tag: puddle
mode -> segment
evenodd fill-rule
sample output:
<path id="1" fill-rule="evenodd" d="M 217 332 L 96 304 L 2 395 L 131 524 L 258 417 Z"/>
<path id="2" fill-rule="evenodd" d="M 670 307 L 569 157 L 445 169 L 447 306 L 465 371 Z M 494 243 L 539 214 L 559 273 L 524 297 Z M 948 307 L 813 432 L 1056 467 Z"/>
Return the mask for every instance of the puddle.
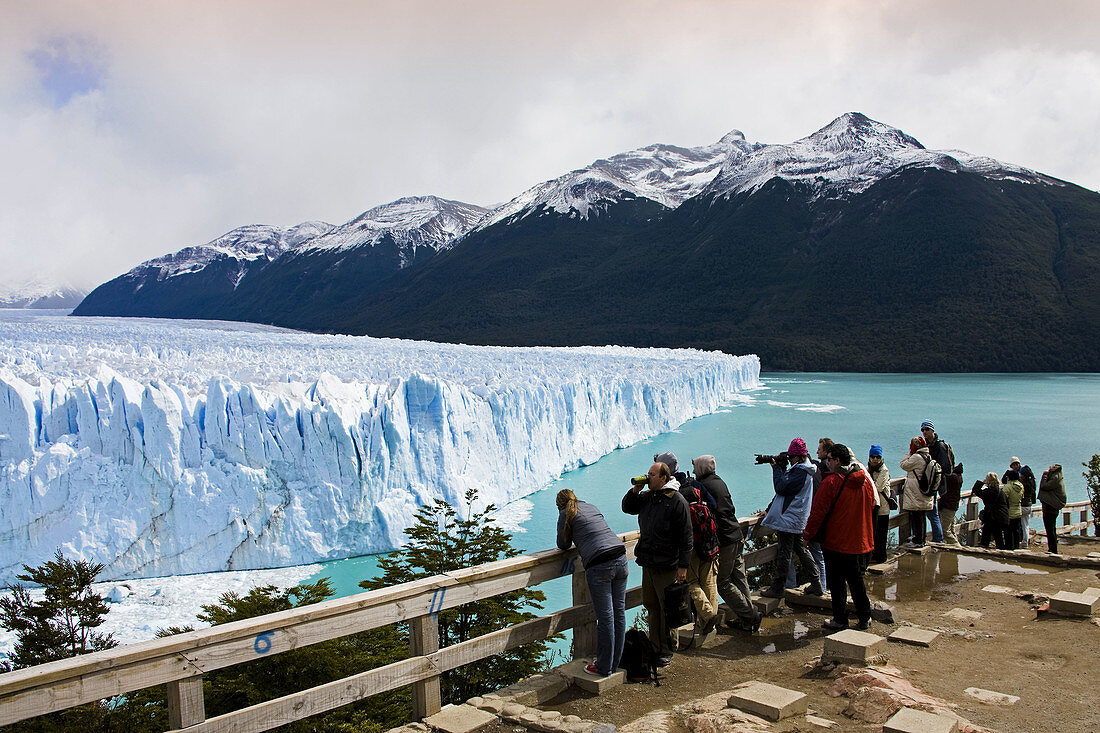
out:
<path id="1" fill-rule="evenodd" d="M 869 595 L 873 598 L 889 601 L 918 601 L 937 600 L 949 595 L 948 586 L 970 575 L 983 572 L 1005 572 L 1024 575 L 1049 573 L 1049 569 L 1042 566 L 1024 563 L 1020 564 L 948 552 L 934 552 L 926 555 L 908 554 L 899 557 L 897 570 L 882 576 L 865 576 Z"/>
<path id="2" fill-rule="evenodd" d="M 811 641 L 809 637 L 814 630 L 811 626 L 799 619 L 785 618 L 774 619 L 766 617 L 763 622 L 757 638 L 764 643 L 760 650 L 763 654 L 768 654 L 800 648 Z"/>

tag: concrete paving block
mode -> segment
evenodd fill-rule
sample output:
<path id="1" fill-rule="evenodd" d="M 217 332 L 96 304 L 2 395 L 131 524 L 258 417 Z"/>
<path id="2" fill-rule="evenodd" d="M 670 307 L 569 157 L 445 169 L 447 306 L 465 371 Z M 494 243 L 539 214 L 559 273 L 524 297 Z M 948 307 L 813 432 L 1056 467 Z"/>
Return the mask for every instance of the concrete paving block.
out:
<path id="1" fill-rule="evenodd" d="M 886 650 L 886 639 L 877 635 L 852 629 L 846 629 L 826 637 L 824 641 L 824 647 L 822 657 L 823 662 L 839 662 L 861 664 L 867 664 L 881 661 L 885 658 Z"/>
<path id="2" fill-rule="evenodd" d="M 995 585 L 988 585 L 981 588 L 984 592 L 1013 595 L 1017 592 L 1013 589 L 1005 586 Z"/>
<path id="3" fill-rule="evenodd" d="M 820 728 L 831 729 L 837 727 L 837 722 L 809 714 L 806 717 L 806 721 L 811 724 Z"/>
<path id="4" fill-rule="evenodd" d="M 886 562 L 882 563 L 872 564 L 868 566 L 867 573 L 874 575 L 882 575 L 893 570 L 895 566 L 895 562 Z"/>
<path id="5" fill-rule="evenodd" d="M 958 733 L 958 720 L 950 717 L 903 707 L 887 720 L 882 729 L 883 733 Z"/>
<path id="6" fill-rule="evenodd" d="M 1049 613 L 1063 616 L 1087 618 L 1093 615 L 1100 606 L 1100 597 L 1089 596 L 1079 593 L 1073 593 L 1066 591 L 1061 591 L 1050 598 Z"/>
<path id="7" fill-rule="evenodd" d="M 697 648 L 702 648 L 706 646 L 711 645 L 718 639 L 717 626 L 709 632 L 704 635 L 700 630 L 696 630 L 694 623 L 677 628 L 678 649 Z"/>
<path id="8" fill-rule="evenodd" d="M 927 544 L 922 546 L 916 547 L 907 547 L 903 548 L 909 553 L 912 554 L 923 555 L 921 556 L 927 555 L 933 552 L 935 550 Z"/>
<path id="9" fill-rule="evenodd" d="M 942 614 L 945 617 L 960 621 L 972 622 L 981 619 L 982 615 L 980 612 L 967 609 L 958 608 L 954 608 Z"/>
<path id="10" fill-rule="evenodd" d="M 893 632 L 887 637 L 888 641 L 908 644 L 917 646 L 930 647 L 933 641 L 939 636 L 939 632 L 913 627 L 900 627 Z"/>
<path id="11" fill-rule="evenodd" d="M 434 729 L 448 733 L 472 733 L 497 721 L 497 717 L 487 712 L 478 709 L 470 705 L 463 704 L 461 705 L 448 705 L 437 713 L 424 719 L 424 722 Z"/>
<path id="12" fill-rule="evenodd" d="M 585 659 L 579 659 L 562 666 L 558 670 L 564 677 L 577 687 L 587 692 L 598 695 L 614 687 L 621 685 L 625 682 L 625 671 L 620 669 L 606 677 L 601 677 L 587 673 L 583 670 L 589 662 Z"/>
<path id="13" fill-rule="evenodd" d="M 964 693 L 982 703 L 1008 707 L 1016 704 L 1020 699 L 1020 697 L 979 688 L 972 687 L 964 689 Z"/>
<path id="14" fill-rule="evenodd" d="M 806 713 L 808 706 L 808 697 L 803 693 L 783 688 L 767 683 L 754 681 L 734 690 L 728 701 L 728 705 L 772 721 L 777 721 L 790 717 Z"/>
<path id="15" fill-rule="evenodd" d="M 758 594 L 752 594 L 751 600 L 755 608 L 766 615 L 769 615 L 777 610 L 782 602 L 782 599 L 776 598 L 765 597 Z"/>
<path id="16" fill-rule="evenodd" d="M 1080 593 L 1085 596 L 1095 597 L 1100 598 L 1100 588 L 1089 587 Z"/>
<path id="17" fill-rule="evenodd" d="M 804 607 L 827 609 L 831 610 L 831 596 L 827 593 L 822 596 L 810 595 L 805 593 L 808 584 L 795 588 L 790 588 L 785 590 L 785 595 L 784 599 L 789 607 L 793 605 Z"/>

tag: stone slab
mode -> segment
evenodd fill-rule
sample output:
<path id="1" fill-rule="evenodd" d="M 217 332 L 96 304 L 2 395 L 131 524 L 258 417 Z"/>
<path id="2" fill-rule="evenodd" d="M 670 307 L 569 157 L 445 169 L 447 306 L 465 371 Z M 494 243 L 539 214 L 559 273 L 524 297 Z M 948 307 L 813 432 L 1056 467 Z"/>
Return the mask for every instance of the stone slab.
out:
<path id="1" fill-rule="evenodd" d="M 887 637 L 888 641 L 907 644 L 924 647 L 930 647 L 932 643 L 940 635 L 939 632 L 915 627 L 900 627 L 893 632 Z"/>
<path id="2" fill-rule="evenodd" d="M 917 547 L 904 547 L 905 551 L 911 554 L 915 554 L 924 556 L 932 553 L 934 549 L 926 543 L 925 545 Z"/>
<path id="3" fill-rule="evenodd" d="M 995 585 L 987 585 L 981 589 L 986 592 L 1001 594 L 1015 595 L 1016 591 L 1013 589 L 1005 586 Z"/>
<path id="4" fill-rule="evenodd" d="M 758 594 L 752 594 L 751 600 L 755 608 L 762 613 L 768 615 L 776 611 L 782 603 L 782 599 L 776 598 L 765 597 Z"/>
<path id="5" fill-rule="evenodd" d="M 447 733 L 472 733 L 497 722 L 498 718 L 494 715 L 467 704 L 449 705 L 443 708 L 437 713 L 424 719 L 424 722 L 432 728 Z"/>
<path id="6" fill-rule="evenodd" d="M 1093 597 L 1100 598 L 1100 588 L 1089 587 L 1082 591 L 1081 595 Z"/>
<path id="7" fill-rule="evenodd" d="M 552 699 L 568 689 L 571 683 L 558 673 L 553 671 L 546 673 L 536 674 L 510 686 L 485 696 L 487 698 L 497 698 L 509 702 L 513 702 L 528 706 L 536 706 Z"/>
<path id="8" fill-rule="evenodd" d="M 620 669 L 606 677 L 601 677 L 587 673 L 583 670 L 590 660 L 580 659 L 571 662 L 558 668 L 559 673 L 577 687 L 592 694 L 601 694 L 606 691 L 623 684 L 625 680 L 625 671 Z"/>
<path id="9" fill-rule="evenodd" d="M 974 687 L 964 689 L 964 693 L 982 703 L 1008 707 L 1016 704 L 1020 699 L 1020 697 Z"/>
<path id="10" fill-rule="evenodd" d="M 783 688 L 764 682 L 754 681 L 735 689 L 727 702 L 730 706 L 772 721 L 777 721 L 797 715 L 806 714 L 808 707 L 808 697 L 803 693 Z"/>
<path id="11" fill-rule="evenodd" d="M 956 733 L 958 729 L 958 720 L 950 717 L 903 707 L 887 720 L 882 729 L 883 733 Z"/>
<path id="12" fill-rule="evenodd" d="M 886 653 L 886 639 L 871 633 L 850 629 L 846 629 L 825 637 L 822 661 L 864 664 L 883 661 Z"/>
<path id="13" fill-rule="evenodd" d="M 972 622 L 981 619 L 982 615 L 980 612 L 967 609 L 958 608 L 954 608 L 942 614 L 944 617 L 962 621 Z"/>
<path id="14" fill-rule="evenodd" d="M 1056 615 L 1086 618 L 1095 614 L 1100 604 L 1100 598 L 1079 593 L 1073 593 L 1066 591 L 1061 591 L 1050 598 L 1049 612 Z"/>
<path id="15" fill-rule="evenodd" d="M 831 729 L 837 727 L 837 722 L 823 718 L 813 715 L 807 715 L 805 720 L 809 723 L 820 728 Z"/>
<path id="16" fill-rule="evenodd" d="M 882 563 L 872 564 L 868 566 L 867 573 L 874 575 L 882 575 L 893 570 L 895 566 L 895 562 L 886 562 Z"/>

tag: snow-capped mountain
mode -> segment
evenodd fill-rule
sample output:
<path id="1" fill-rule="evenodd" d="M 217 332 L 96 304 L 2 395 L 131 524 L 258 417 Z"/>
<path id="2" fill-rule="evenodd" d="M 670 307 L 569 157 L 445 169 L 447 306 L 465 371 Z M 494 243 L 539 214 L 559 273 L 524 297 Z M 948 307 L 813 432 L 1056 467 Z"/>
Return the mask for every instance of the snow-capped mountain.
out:
<path id="1" fill-rule="evenodd" d="M 351 221 L 313 238 L 303 244 L 300 251 L 337 250 L 376 245 L 389 236 L 399 248 L 403 265 L 407 265 L 414 250 L 423 246 L 435 251 L 447 248 L 455 239 L 468 231 L 487 213 L 487 209 L 474 205 L 433 196 L 407 197 L 370 209 Z"/>
<path id="2" fill-rule="evenodd" d="M 55 309 L 74 308 L 83 298 L 88 291 L 65 284 L 39 278 L 13 285 L 4 286 L 0 283 L 0 308 L 25 309 Z"/>
<path id="3" fill-rule="evenodd" d="M 203 245 L 187 247 L 175 253 L 152 259 L 141 264 L 132 270 L 132 274 L 151 274 L 157 279 L 162 279 L 197 272 L 219 259 L 233 259 L 243 262 L 270 261 L 287 251 L 300 247 L 304 242 L 331 231 L 334 227 L 326 222 L 309 221 L 287 229 L 266 225 L 248 225 L 237 228 Z"/>
<path id="4" fill-rule="evenodd" d="M 721 168 L 731 159 L 737 159 L 761 147 L 760 143 L 747 141 L 741 131 L 735 129 L 713 144 L 692 148 L 655 144 L 595 161 L 590 165 L 533 187 L 487 215 L 475 228 L 480 230 L 502 221 L 514 222 L 535 212 L 571 214 L 585 220 L 592 213 L 598 214 L 611 204 L 627 198 L 647 198 L 671 209 L 704 190 Z"/>
<path id="5" fill-rule="evenodd" d="M 928 150 L 916 139 L 898 129 L 873 120 L 858 112 L 850 112 L 839 117 L 813 134 L 789 144 L 761 145 L 741 156 L 730 156 L 703 192 L 718 196 L 727 196 L 757 189 L 772 179 L 778 178 L 812 187 L 816 196 L 843 196 L 861 192 L 876 182 L 900 170 L 911 167 L 930 167 L 952 172 L 961 171 L 976 173 L 990 179 L 1007 179 L 1030 183 L 1044 183 L 1060 185 L 1060 181 L 1024 168 L 957 150 L 943 151 Z"/>

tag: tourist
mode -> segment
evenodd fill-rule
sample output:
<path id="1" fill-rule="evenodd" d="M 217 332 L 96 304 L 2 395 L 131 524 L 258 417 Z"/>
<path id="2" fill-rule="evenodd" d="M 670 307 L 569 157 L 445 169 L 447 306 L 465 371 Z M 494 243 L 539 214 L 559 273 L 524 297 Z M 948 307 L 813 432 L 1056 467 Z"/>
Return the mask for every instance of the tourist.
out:
<path id="1" fill-rule="evenodd" d="M 901 507 L 908 515 L 912 539 L 905 543 L 906 547 L 924 547 L 926 535 L 925 518 L 934 505 L 932 497 L 924 495 L 920 490 L 918 474 L 927 471 L 931 459 L 924 437 L 916 436 L 910 440 L 909 451 L 900 463 L 900 469 L 907 471 L 903 489 Z"/>
<path id="2" fill-rule="evenodd" d="M 1006 480 L 1003 485 L 1003 490 L 1008 500 L 1008 523 L 1005 529 L 1005 543 L 1008 549 L 1019 549 L 1022 537 L 1021 526 L 1021 502 L 1024 491 L 1024 487 L 1020 479 L 1019 471 L 1010 468 L 1005 474 Z"/>
<path id="3" fill-rule="evenodd" d="M 958 546 L 960 544 L 955 529 L 955 518 L 961 502 L 961 490 L 963 479 L 963 464 L 956 464 L 951 473 L 943 475 L 941 480 L 943 485 L 938 497 L 939 507 L 938 511 L 942 528 L 944 541 L 946 544 Z"/>
<path id="4" fill-rule="evenodd" d="M 1053 464 L 1042 474 L 1039 484 L 1038 499 L 1042 507 L 1043 521 L 1047 539 L 1049 553 L 1058 553 L 1057 522 L 1059 513 L 1067 503 L 1067 498 L 1061 464 Z"/>
<path id="5" fill-rule="evenodd" d="M 813 484 L 814 493 L 831 471 L 828 466 L 827 458 L 829 449 L 834 445 L 834 441 L 827 437 L 823 437 L 818 440 L 817 455 L 817 460 L 810 459 L 817 469 Z M 827 584 L 827 573 L 821 545 L 812 541 L 806 546 L 815 562 L 822 586 Z M 787 587 L 795 587 L 798 582 L 792 564 L 788 572 Z"/>
<path id="6" fill-rule="evenodd" d="M 866 471 L 853 461 L 849 449 L 840 443 L 830 446 L 827 459 L 831 471 L 814 496 L 811 513 L 802 536 L 808 542 L 823 527 L 821 539 L 828 575 L 833 617 L 825 621 L 824 627 L 831 630 L 848 628 L 847 594 L 850 590 L 858 621 L 856 628 L 862 630 L 870 628 L 871 604 L 862 578 L 873 548 L 873 512 L 876 489 Z"/>
<path id="7" fill-rule="evenodd" d="M 953 451 L 949 445 L 939 437 L 931 420 L 924 420 L 921 425 L 921 431 L 929 450 L 929 456 L 940 464 L 942 477 L 946 477 L 953 472 L 954 460 Z M 927 515 L 931 522 L 932 542 L 944 542 L 944 534 L 938 508 L 938 495 L 933 495 L 932 500 L 933 505 Z M 943 491 L 945 487 L 941 480 L 941 485 L 938 493 Z"/>
<path id="8" fill-rule="evenodd" d="M 868 456 L 867 471 L 879 495 L 879 510 L 875 518 L 874 527 L 874 548 L 871 562 L 878 563 L 885 562 L 887 557 L 886 548 L 890 517 L 890 509 L 898 506 L 890 490 L 890 478 L 889 471 L 884 461 L 882 447 L 878 445 L 871 445 Z"/>
<path id="9" fill-rule="evenodd" d="M 607 677 L 618 668 L 624 644 L 626 628 L 626 593 L 628 574 L 625 545 L 621 539 L 608 525 L 603 516 L 594 505 L 577 499 L 573 491 L 565 488 L 557 493 L 556 502 L 559 512 L 557 527 L 557 547 L 566 551 L 575 543 L 583 565 L 586 580 L 596 616 L 597 632 L 597 658 L 585 667 L 586 673 Z"/>
<path id="10" fill-rule="evenodd" d="M 727 619 L 727 625 L 754 633 L 758 630 L 763 616 L 753 605 L 742 554 L 743 550 L 744 535 L 738 521 L 732 497 L 727 485 L 716 473 L 716 459 L 711 455 L 702 455 L 692 461 L 696 480 L 703 485 L 714 501 L 715 505 L 714 515 L 718 526 L 719 549 L 716 583 L 717 592 L 730 608 L 736 618 Z"/>
<path id="11" fill-rule="evenodd" d="M 1026 465 L 1022 465 L 1018 457 L 1012 455 L 1009 465 L 1009 470 L 1016 470 L 1019 474 L 1019 479 L 1024 488 L 1021 498 L 1021 514 L 1020 518 L 1022 546 L 1026 548 L 1030 542 L 1030 521 L 1033 505 L 1036 500 L 1036 480 L 1032 469 Z M 1006 483 L 1008 479 L 1007 470 L 1001 479 L 1002 483 Z"/>
<path id="12" fill-rule="evenodd" d="M 807 594 L 816 595 L 825 594 L 815 560 L 803 544 L 801 536 L 808 518 L 812 501 L 813 479 L 816 469 L 810 461 L 805 442 L 802 438 L 796 438 L 791 441 L 786 457 L 793 464 L 785 471 L 786 462 L 771 457 L 768 462 L 772 465 L 775 496 L 760 524 L 766 529 L 770 529 L 778 533 L 778 550 L 775 562 L 775 569 L 770 586 L 760 593 L 763 597 L 783 598 L 786 578 L 791 562 L 792 553 L 797 555 L 803 570 L 810 578 Z"/>
<path id="13" fill-rule="evenodd" d="M 675 581 L 685 582 L 693 548 L 690 514 L 687 503 L 678 490 L 679 484 L 672 476 L 668 465 L 662 462 L 655 462 L 648 471 L 645 484 L 633 484 L 622 500 L 622 509 L 625 513 L 638 516 L 640 535 L 635 550 L 636 561 L 642 568 L 642 603 L 646 610 L 651 643 L 658 656 L 658 666 L 667 666 L 672 660 L 670 633 L 665 624 L 664 599 L 666 588 Z M 648 486 L 648 490 L 642 491 L 642 486 Z"/>
<path id="14" fill-rule="evenodd" d="M 688 503 L 693 533 L 693 548 L 687 578 L 699 633 L 706 634 L 713 630 L 718 621 L 718 603 L 717 574 L 719 549 L 717 523 L 714 518 L 716 506 L 714 499 L 702 482 L 693 479 L 685 472 L 673 471 L 673 478 L 680 483 L 679 491 Z M 671 467 L 679 464 L 674 454 L 666 453 L 657 457 Z"/>
<path id="15" fill-rule="evenodd" d="M 982 526 L 980 545 L 987 549 L 992 540 L 998 549 L 1006 549 L 1005 534 L 1009 516 L 1008 499 L 995 472 L 989 472 L 984 480 L 977 480 L 972 488 L 972 493 L 982 499 L 985 506 L 980 515 Z"/>

